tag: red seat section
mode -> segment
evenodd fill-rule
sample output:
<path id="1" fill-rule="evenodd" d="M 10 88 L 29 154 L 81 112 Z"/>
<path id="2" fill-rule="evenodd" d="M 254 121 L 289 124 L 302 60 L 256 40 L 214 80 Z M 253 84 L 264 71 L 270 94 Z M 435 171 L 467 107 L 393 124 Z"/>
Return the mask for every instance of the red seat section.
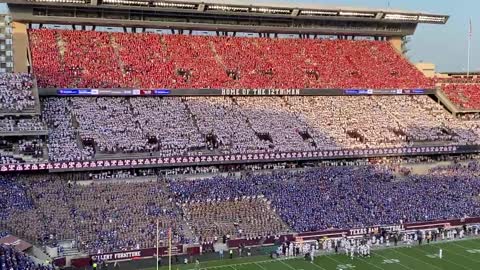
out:
<path id="1" fill-rule="evenodd" d="M 464 84 L 456 83 L 449 84 L 445 84 L 441 86 L 448 98 L 460 108 L 463 109 L 473 109 L 480 110 L 480 83 L 468 83 Z"/>
<path id="2" fill-rule="evenodd" d="M 30 31 L 33 65 L 40 87 L 91 87 L 194 88 L 351 88 L 393 89 L 398 88 L 432 88 L 433 82 L 422 75 L 417 69 L 391 47 L 388 42 L 372 41 L 250 38 L 119 33 L 41 29 Z"/>

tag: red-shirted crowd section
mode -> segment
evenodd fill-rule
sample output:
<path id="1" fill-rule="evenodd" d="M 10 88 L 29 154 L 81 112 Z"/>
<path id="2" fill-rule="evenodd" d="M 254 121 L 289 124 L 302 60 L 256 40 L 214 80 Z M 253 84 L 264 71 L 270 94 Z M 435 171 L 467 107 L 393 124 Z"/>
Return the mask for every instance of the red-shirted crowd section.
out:
<path id="1" fill-rule="evenodd" d="M 433 88 L 433 83 L 422 74 L 395 50 L 388 42 L 372 41 L 250 38 L 120 33 L 84 31 L 40 29 L 30 31 L 30 41 L 34 70 L 40 87 L 89 87 L 96 88 L 131 87 L 154 88 L 280 88 L 363 88 L 384 89 L 407 88 Z"/>
<path id="2" fill-rule="evenodd" d="M 473 82 L 471 83 L 455 83 L 443 84 L 442 88 L 447 97 L 461 109 L 465 109 L 480 110 L 480 82 Z"/>

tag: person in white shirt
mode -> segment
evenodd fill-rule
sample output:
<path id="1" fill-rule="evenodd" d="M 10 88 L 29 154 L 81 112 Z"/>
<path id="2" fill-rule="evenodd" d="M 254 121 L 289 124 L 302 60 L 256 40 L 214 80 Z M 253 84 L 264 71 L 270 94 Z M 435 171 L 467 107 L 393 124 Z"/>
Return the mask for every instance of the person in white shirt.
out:
<path id="1" fill-rule="evenodd" d="M 315 253 L 316 251 L 314 247 L 312 246 L 311 250 L 310 251 L 310 256 L 311 262 L 313 265 L 314 261 Z"/>

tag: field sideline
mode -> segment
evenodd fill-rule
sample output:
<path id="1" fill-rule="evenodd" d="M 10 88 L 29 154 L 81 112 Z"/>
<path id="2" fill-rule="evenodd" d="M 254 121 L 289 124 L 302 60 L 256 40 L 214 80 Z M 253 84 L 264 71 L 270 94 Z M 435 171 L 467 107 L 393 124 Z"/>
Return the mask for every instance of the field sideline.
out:
<path id="1" fill-rule="evenodd" d="M 374 250 L 370 258 L 359 258 L 357 257 L 352 260 L 345 255 L 332 254 L 328 255 L 318 256 L 313 264 L 300 258 L 271 260 L 268 256 L 263 256 L 244 258 L 239 258 L 210 261 L 201 264 L 199 269 L 232 270 L 346 270 L 350 269 L 361 270 L 441 270 L 445 269 L 452 270 L 476 270 L 480 269 L 480 239 L 471 239 L 465 240 L 422 245 L 410 248 L 406 247 L 402 247 Z M 196 269 L 194 264 L 186 265 L 172 265 L 172 270 L 185 270 Z M 438 252 L 440 248 L 443 250 L 443 259 L 438 258 Z M 169 267 L 162 266 L 160 270 L 165 270 Z M 155 270 L 156 268 L 148 268 L 142 270 Z"/>

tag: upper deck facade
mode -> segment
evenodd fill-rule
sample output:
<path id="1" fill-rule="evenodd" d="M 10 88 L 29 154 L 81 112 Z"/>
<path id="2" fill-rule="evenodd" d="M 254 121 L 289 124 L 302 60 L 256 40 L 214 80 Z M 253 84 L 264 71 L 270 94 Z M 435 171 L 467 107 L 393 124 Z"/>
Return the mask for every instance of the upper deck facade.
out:
<path id="1" fill-rule="evenodd" d="M 83 25 L 88 26 L 111 26 L 147 28 L 175 29 L 188 31 L 195 30 L 205 31 L 289 34 L 301 34 L 349 36 L 400 37 L 414 34 L 417 25 L 421 23 L 438 24 L 445 24 L 449 17 L 445 15 L 388 9 L 377 9 L 288 4 L 273 4 L 256 1 L 253 5 L 240 0 L 232 2 L 210 0 L 206 2 L 192 1 L 102 0 L 0 0 L 7 3 L 14 21 L 26 23 Z"/>

